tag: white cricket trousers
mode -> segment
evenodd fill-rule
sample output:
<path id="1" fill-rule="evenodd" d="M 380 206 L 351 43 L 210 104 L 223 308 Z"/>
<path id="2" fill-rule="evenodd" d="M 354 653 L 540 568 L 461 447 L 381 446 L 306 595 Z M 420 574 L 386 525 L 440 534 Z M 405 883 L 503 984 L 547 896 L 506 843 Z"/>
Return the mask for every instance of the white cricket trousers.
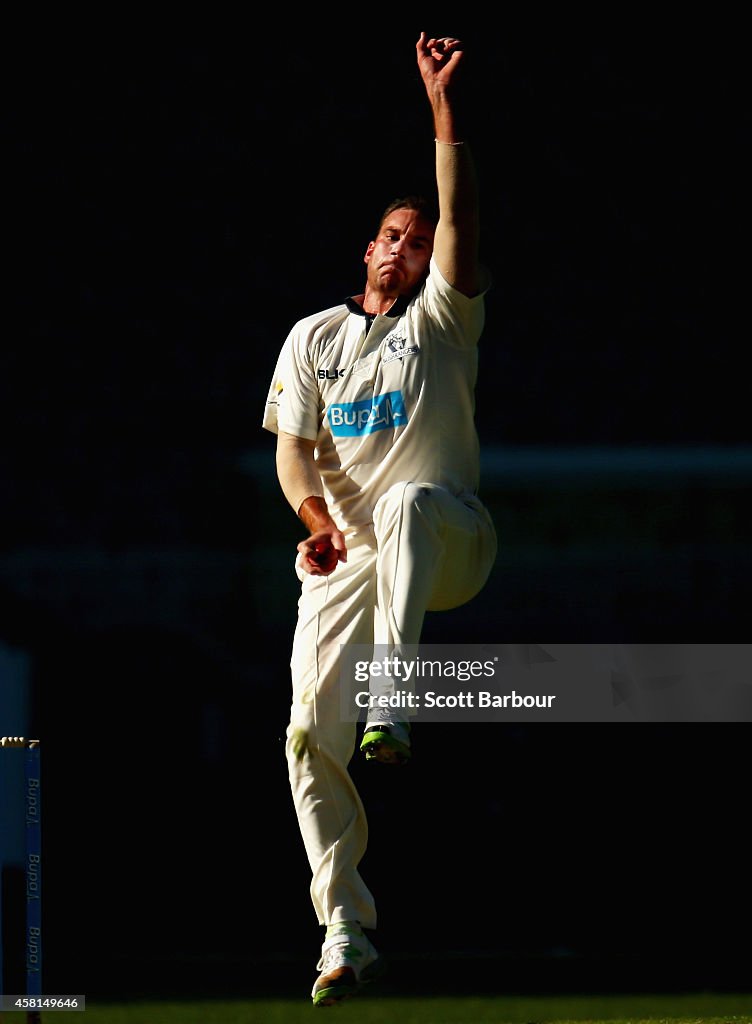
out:
<path id="1" fill-rule="evenodd" d="M 365 928 L 377 927 L 374 899 L 357 869 L 366 849 L 368 832 L 364 807 L 347 768 L 355 749 L 356 723 L 342 720 L 339 676 L 340 644 L 418 644 L 426 610 L 446 610 L 466 603 L 482 589 L 494 563 L 498 544 L 490 515 L 477 497 L 468 493 L 457 497 L 435 484 L 403 482 L 392 486 L 376 503 L 372 526 L 348 542 L 348 557 L 327 577 L 303 575 L 291 661 L 293 698 L 286 750 L 293 800 L 312 873 L 311 896 L 320 925 L 355 919 Z M 291 738 L 297 728 L 307 731 L 309 752 L 299 761 L 293 752 Z"/>

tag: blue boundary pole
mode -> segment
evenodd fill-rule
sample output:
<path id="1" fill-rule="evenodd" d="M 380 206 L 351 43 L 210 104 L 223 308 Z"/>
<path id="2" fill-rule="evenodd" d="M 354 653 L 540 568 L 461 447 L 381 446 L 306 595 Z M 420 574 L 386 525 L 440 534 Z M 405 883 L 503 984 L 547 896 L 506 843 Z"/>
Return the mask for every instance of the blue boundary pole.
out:
<path id="1" fill-rule="evenodd" d="M 2 858 L 2 851 L 0 848 L 0 995 L 4 995 L 4 960 L 3 937 L 3 931 L 4 913 L 2 888 L 3 884 L 4 866 Z M 0 798 L 3 796 L 0 793 Z"/>
<path id="2" fill-rule="evenodd" d="M 38 996 L 43 994 L 42 979 L 42 856 L 41 833 L 41 761 L 39 741 L 29 741 L 26 751 L 25 764 L 26 839 L 26 971 L 27 995 Z"/>

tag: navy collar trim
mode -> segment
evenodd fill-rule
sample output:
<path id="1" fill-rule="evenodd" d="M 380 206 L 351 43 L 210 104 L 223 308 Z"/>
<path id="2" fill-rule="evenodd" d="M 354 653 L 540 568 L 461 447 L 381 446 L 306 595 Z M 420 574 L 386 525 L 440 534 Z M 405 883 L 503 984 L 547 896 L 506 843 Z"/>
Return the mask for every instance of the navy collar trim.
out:
<path id="1" fill-rule="evenodd" d="M 394 318 L 401 316 L 406 310 L 410 300 L 405 296 L 398 296 L 390 309 L 382 315 Z M 364 317 L 373 320 L 375 314 L 367 314 L 359 303 L 352 297 L 348 297 L 345 301 L 346 306 L 350 312 Z"/>

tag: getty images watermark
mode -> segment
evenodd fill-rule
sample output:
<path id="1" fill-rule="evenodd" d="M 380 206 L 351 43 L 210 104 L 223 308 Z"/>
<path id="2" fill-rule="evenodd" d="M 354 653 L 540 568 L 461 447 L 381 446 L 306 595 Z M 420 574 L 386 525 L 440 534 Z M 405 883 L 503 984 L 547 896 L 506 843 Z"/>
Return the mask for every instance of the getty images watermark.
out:
<path id="1" fill-rule="evenodd" d="M 343 645 L 341 649 L 341 714 L 344 721 L 363 721 L 376 717 L 445 722 L 500 721 L 553 722 L 623 721 L 752 721 L 752 644 L 506 644 L 492 645 L 423 644 L 400 646 Z"/>

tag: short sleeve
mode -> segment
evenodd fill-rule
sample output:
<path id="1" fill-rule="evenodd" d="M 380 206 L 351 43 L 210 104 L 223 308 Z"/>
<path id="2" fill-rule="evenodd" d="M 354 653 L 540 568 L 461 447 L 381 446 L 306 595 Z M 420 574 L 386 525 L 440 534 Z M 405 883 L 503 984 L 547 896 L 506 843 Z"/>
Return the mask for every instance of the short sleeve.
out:
<path id="1" fill-rule="evenodd" d="M 274 433 L 283 432 L 315 441 L 319 433 L 320 398 L 315 376 L 306 347 L 305 338 L 299 328 L 294 328 L 286 340 L 278 358 L 267 397 L 262 424 L 263 428 Z"/>
<path id="2" fill-rule="evenodd" d="M 426 315 L 441 327 L 443 341 L 461 347 L 473 347 L 478 343 L 484 327 L 485 319 L 485 295 L 490 285 L 490 280 L 478 295 L 471 297 L 466 296 L 446 281 L 432 256 L 430 263 L 429 274 L 417 301 Z"/>

